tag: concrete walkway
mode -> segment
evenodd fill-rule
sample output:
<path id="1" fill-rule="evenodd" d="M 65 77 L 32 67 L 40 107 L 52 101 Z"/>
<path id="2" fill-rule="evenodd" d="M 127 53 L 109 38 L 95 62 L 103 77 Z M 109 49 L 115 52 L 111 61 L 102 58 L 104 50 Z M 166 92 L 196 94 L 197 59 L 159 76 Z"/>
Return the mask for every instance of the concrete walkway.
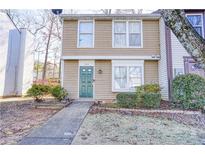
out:
<path id="1" fill-rule="evenodd" d="M 77 132 L 87 113 L 89 109 L 92 104 L 92 102 L 85 102 L 79 101 L 73 103 L 56 114 L 41 127 L 33 130 L 30 134 L 22 139 L 19 143 L 19 144 L 24 145 L 60 145 L 71 144 L 71 143 Z"/>

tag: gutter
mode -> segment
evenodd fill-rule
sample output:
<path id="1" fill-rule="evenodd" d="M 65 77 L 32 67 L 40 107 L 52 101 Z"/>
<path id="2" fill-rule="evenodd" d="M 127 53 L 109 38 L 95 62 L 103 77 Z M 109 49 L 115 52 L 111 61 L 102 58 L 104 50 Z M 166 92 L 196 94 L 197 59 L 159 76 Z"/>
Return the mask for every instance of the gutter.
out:
<path id="1" fill-rule="evenodd" d="M 159 20 L 161 16 L 160 14 L 112 14 L 108 15 L 102 14 L 63 14 L 59 16 L 65 20 L 71 20 L 88 19 L 101 19 L 106 20 L 119 19 L 123 18 L 130 19 L 128 18 L 146 19 Z"/>

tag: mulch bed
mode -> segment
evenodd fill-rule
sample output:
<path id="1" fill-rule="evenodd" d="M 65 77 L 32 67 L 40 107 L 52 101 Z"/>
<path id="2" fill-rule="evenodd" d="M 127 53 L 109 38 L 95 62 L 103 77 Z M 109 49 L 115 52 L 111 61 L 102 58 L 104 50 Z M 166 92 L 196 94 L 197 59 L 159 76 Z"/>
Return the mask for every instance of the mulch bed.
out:
<path id="1" fill-rule="evenodd" d="M 6 102 L 0 103 L 0 125 L 1 123 L 0 132 L 0 144 L 17 144 L 18 141 L 24 136 L 29 134 L 31 130 L 41 125 L 57 112 L 60 110 L 54 109 L 36 109 L 32 106 L 35 104 L 33 101 L 22 101 L 20 102 Z"/>
<path id="2" fill-rule="evenodd" d="M 160 105 L 159 109 L 165 109 L 165 110 L 169 109 L 173 109 L 173 107 L 169 101 L 166 101 L 162 100 L 160 104 Z"/>

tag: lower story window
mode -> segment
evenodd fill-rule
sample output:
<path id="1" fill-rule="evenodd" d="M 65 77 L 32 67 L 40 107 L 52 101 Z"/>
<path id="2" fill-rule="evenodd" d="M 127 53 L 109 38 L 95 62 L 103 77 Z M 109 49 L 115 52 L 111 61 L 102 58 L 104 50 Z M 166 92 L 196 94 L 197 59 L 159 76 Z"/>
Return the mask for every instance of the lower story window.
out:
<path id="1" fill-rule="evenodd" d="M 130 67 L 129 68 L 129 75 L 128 73 L 129 77 L 129 88 L 130 88 L 132 89 L 137 87 L 138 86 L 142 85 L 142 68 L 139 66 L 132 66 Z"/>
<path id="2" fill-rule="evenodd" d="M 114 69 L 114 85 L 115 89 L 125 89 L 127 84 L 127 68 L 123 66 L 115 66 Z"/>
<path id="3" fill-rule="evenodd" d="M 124 67 L 122 63 L 115 64 L 114 62 L 113 69 L 113 91 L 120 91 L 124 92 L 129 91 L 135 91 L 136 87 L 142 85 L 143 83 L 143 65 L 138 65 L 134 63 L 129 64 L 130 62 L 127 64 L 125 63 Z M 117 65 L 120 64 L 119 66 Z"/>

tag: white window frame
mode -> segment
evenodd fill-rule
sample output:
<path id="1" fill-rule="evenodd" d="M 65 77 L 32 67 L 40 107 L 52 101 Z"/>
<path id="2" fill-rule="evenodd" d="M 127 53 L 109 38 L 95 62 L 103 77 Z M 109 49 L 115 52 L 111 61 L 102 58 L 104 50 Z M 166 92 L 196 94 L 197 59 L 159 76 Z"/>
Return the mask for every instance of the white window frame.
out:
<path id="1" fill-rule="evenodd" d="M 200 15 L 201 16 L 202 24 L 202 37 L 205 38 L 204 29 L 204 23 L 203 14 L 201 13 L 186 13 L 186 17 L 190 15 L 194 15 L 192 16 L 196 15 Z M 188 18 L 187 17 L 187 19 L 188 19 Z M 193 25 L 193 27 L 194 27 L 194 26 Z"/>
<path id="2" fill-rule="evenodd" d="M 94 48 L 94 44 L 95 40 L 94 42 L 95 38 L 95 20 L 78 20 L 78 27 L 77 40 L 77 48 Z M 79 43 L 80 33 L 80 23 L 83 22 L 92 22 L 93 24 L 93 33 L 92 31 L 93 36 L 93 40 L 92 45 L 91 47 L 82 47 L 78 44 L 81 44 Z"/>
<path id="3" fill-rule="evenodd" d="M 114 67 L 119 66 L 123 66 L 127 67 L 127 85 L 129 82 L 129 73 L 128 68 L 131 66 L 141 67 L 142 75 L 141 79 L 142 83 L 143 86 L 144 84 L 144 60 L 112 60 L 112 92 L 135 92 L 135 89 L 131 89 L 127 87 L 123 89 L 115 89 L 114 82 Z"/>
<path id="4" fill-rule="evenodd" d="M 143 25 L 142 20 L 112 20 L 112 48 L 143 48 Z M 139 46 L 129 46 L 129 22 L 140 22 L 141 26 L 141 45 Z M 126 46 L 118 46 L 116 47 L 114 43 L 114 34 L 115 34 L 114 30 L 114 26 L 115 22 L 126 22 Z"/>

